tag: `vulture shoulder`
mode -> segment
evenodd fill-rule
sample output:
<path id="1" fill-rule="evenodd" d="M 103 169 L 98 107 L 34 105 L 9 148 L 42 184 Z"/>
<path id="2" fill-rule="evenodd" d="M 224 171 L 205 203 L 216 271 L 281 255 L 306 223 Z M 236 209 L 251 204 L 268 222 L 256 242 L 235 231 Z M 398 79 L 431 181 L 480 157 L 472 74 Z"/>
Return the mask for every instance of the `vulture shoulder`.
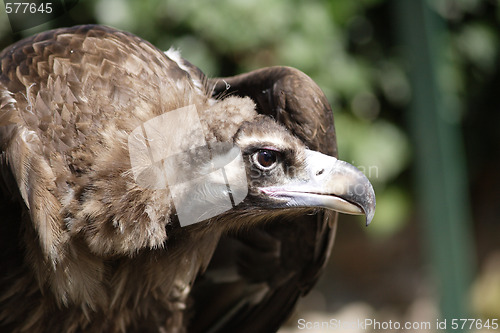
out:
<path id="1" fill-rule="evenodd" d="M 157 330 L 162 327 L 181 327 L 183 313 L 189 286 L 199 270 L 208 263 L 216 241 L 208 240 L 188 241 L 189 232 L 179 236 L 169 232 L 179 226 L 170 203 L 169 189 L 157 190 L 140 188 L 132 176 L 127 143 L 129 133 L 146 121 L 169 111 L 193 104 L 203 110 L 211 107 L 204 83 L 196 84 L 188 71 L 149 43 L 131 34 L 106 27 L 89 25 L 54 30 L 25 39 L 0 52 L 0 160 L 2 199 L 0 282 L 0 327 L 2 331 L 52 332 Z M 168 237 L 172 248 L 187 248 L 188 256 L 165 249 Z M 248 110 L 247 117 L 253 117 L 253 103 L 245 103 Z M 212 237 L 218 239 L 217 230 Z M 173 244 L 186 243 L 184 247 Z"/>

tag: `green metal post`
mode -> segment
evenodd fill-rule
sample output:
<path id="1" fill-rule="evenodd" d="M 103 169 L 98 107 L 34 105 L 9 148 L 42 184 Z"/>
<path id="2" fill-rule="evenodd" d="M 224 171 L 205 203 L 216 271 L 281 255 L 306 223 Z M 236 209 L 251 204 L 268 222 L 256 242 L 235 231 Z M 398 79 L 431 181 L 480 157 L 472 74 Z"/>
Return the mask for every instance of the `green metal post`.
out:
<path id="1" fill-rule="evenodd" d="M 449 110 L 444 93 L 440 88 L 437 79 L 437 68 L 443 60 L 442 55 L 445 32 L 444 24 L 430 9 L 427 2 L 423 0 L 395 0 L 397 28 L 401 34 L 401 40 L 406 49 L 412 87 L 413 99 L 408 118 L 415 146 L 417 192 L 424 222 L 422 244 L 427 253 L 440 300 L 440 306 L 442 319 L 447 319 L 447 327 L 450 332 L 452 319 L 468 318 L 467 295 L 471 280 L 475 270 L 475 255 L 472 237 L 468 192 L 461 131 L 458 123 L 445 116 Z"/>

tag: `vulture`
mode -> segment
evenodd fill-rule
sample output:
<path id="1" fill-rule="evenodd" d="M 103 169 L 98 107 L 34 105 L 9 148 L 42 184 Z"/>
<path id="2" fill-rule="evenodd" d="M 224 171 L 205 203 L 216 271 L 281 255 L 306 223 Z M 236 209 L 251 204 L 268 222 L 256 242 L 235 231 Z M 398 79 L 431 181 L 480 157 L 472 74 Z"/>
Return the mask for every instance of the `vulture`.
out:
<path id="1" fill-rule="evenodd" d="M 365 214 L 367 225 L 374 217 L 375 195 L 369 180 L 355 167 L 338 159 L 332 110 L 323 92 L 306 74 L 290 67 L 270 67 L 227 78 L 207 78 L 202 71 L 182 58 L 176 49 L 164 52 L 135 35 L 104 26 L 86 25 L 43 32 L 15 43 L 0 52 L 0 213 L 0 332 L 275 332 L 290 315 L 298 299 L 309 291 L 319 278 L 332 248 L 338 213 Z"/>

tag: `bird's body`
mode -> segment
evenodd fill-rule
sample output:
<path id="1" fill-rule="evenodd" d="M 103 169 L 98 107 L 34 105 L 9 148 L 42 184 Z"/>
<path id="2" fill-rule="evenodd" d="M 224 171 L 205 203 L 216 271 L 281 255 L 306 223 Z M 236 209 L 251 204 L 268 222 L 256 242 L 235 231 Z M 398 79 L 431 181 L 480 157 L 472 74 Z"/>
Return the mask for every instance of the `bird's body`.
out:
<path id="1" fill-rule="evenodd" d="M 46 32 L 21 41 L 0 53 L 0 107 L 1 187 L 4 199 L 0 203 L 2 218 L 0 229 L 0 331 L 25 332 L 174 332 L 188 329 L 196 331 L 248 328 L 254 317 L 261 315 L 269 330 L 275 330 L 287 315 L 299 296 L 313 285 L 328 256 L 333 241 L 335 213 L 297 203 L 294 209 L 265 201 L 280 195 L 274 183 L 294 184 L 308 180 L 311 166 L 304 162 L 310 148 L 334 155 L 333 119 L 323 95 L 314 91 L 320 111 L 311 119 L 283 109 L 273 110 L 278 101 L 259 101 L 260 96 L 212 98 L 219 90 L 217 81 L 208 81 L 201 72 L 172 51 L 166 55 L 147 42 L 130 34 L 101 26 L 82 26 Z M 149 120 L 175 110 L 195 105 L 207 144 L 229 142 L 238 146 L 246 163 L 249 195 L 241 204 L 217 217 L 181 228 L 169 188 L 149 188 L 142 186 L 133 175 L 129 150 L 130 134 Z M 252 179 L 251 170 L 261 157 L 274 163 L 263 178 Z M 300 170 L 291 176 L 275 167 L 282 160 Z M 165 144 L 188 145 L 190 134 L 181 140 L 172 136 Z M 264 114 L 273 112 L 281 125 Z M 229 273 L 225 279 L 219 279 L 219 271 Z M 284 73 L 295 73 L 293 69 L 278 68 Z M 210 265 L 206 276 L 197 278 Z M 282 251 L 291 251 L 287 258 Z"/>

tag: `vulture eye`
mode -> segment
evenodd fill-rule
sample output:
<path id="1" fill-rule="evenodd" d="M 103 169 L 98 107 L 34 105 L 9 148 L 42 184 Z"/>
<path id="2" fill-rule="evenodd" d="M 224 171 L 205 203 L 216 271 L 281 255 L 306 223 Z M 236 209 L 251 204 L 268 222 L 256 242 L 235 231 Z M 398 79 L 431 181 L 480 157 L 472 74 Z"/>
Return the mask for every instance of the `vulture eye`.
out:
<path id="1" fill-rule="evenodd" d="M 278 152 L 271 150 L 258 150 L 253 156 L 254 161 L 257 165 L 263 169 L 269 169 L 273 167 L 276 163 L 278 158 Z"/>

